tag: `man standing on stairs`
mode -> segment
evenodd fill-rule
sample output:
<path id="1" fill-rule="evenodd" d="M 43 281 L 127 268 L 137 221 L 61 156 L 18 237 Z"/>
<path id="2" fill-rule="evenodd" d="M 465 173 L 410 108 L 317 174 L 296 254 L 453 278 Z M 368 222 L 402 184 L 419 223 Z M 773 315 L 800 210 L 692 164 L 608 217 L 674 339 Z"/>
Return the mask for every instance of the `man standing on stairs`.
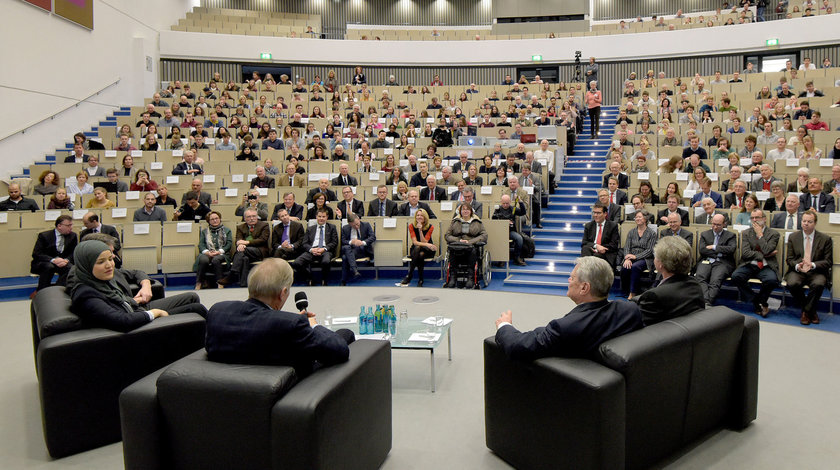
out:
<path id="1" fill-rule="evenodd" d="M 590 129 L 591 139 L 595 139 L 599 132 L 600 109 L 602 101 L 602 95 L 601 91 L 597 89 L 598 80 L 593 80 L 589 82 L 589 88 L 585 100 L 590 118 Z"/>
<path id="2" fill-rule="evenodd" d="M 581 250 L 581 256 L 595 256 L 605 260 L 614 268 L 616 264 L 616 259 L 620 244 L 620 239 L 619 228 L 617 223 L 607 219 L 607 206 L 600 202 L 593 204 L 592 211 L 593 220 L 585 224 Z"/>

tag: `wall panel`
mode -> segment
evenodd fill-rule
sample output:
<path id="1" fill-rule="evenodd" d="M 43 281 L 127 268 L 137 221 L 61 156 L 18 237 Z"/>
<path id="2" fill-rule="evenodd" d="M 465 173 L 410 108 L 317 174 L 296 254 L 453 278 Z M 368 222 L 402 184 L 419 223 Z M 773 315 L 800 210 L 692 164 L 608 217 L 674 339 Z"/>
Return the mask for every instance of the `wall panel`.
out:
<path id="1" fill-rule="evenodd" d="M 633 18 L 640 15 L 649 21 L 652 15 L 675 15 L 680 7 L 686 13 L 715 10 L 721 6 L 723 2 L 718 0 L 694 0 L 689 2 L 676 0 L 624 0 L 620 1 L 610 0 L 592 0 L 592 20 L 599 20 Z"/>

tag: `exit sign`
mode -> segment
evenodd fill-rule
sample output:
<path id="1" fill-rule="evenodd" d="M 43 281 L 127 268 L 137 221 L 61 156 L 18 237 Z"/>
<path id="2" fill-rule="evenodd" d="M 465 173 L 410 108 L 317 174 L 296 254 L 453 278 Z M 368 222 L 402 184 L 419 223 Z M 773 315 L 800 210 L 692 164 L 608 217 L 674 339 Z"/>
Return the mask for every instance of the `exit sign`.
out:
<path id="1" fill-rule="evenodd" d="M 532 61 L 535 62 L 542 62 L 542 55 L 532 55 Z"/>
<path id="2" fill-rule="evenodd" d="M 775 47 L 779 45 L 779 41 L 778 38 L 771 38 L 766 40 L 766 47 Z"/>
<path id="3" fill-rule="evenodd" d="M 263 60 L 271 60 L 272 58 L 272 54 L 267 52 L 264 52 L 260 54 L 260 58 Z"/>

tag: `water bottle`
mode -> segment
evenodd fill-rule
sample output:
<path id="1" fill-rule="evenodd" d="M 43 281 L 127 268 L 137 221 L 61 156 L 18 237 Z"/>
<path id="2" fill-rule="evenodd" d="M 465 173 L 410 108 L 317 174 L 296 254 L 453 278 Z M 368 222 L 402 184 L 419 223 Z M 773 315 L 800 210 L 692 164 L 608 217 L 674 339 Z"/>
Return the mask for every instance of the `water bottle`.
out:
<path id="1" fill-rule="evenodd" d="M 366 334 L 373 334 L 374 332 L 374 318 L 373 311 L 371 306 L 369 306 L 368 309 L 365 322 L 366 326 Z"/>
<path id="2" fill-rule="evenodd" d="M 395 309 L 393 305 L 389 307 L 388 324 L 388 328 L 389 332 L 393 337 L 396 333 L 396 325 L 397 321 L 396 318 Z"/>
<path id="3" fill-rule="evenodd" d="M 365 310 L 364 306 L 361 306 L 358 320 L 359 330 L 359 334 L 361 335 L 366 334 L 365 312 Z"/>

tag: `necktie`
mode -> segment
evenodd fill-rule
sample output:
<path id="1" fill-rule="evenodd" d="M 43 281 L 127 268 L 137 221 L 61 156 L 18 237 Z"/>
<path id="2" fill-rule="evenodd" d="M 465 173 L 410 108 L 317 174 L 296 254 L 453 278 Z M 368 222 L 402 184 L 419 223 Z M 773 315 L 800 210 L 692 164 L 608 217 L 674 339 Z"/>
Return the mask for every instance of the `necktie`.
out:
<path id="1" fill-rule="evenodd" d="M 380 202 L 380 209 L 379 213 L 381 217 L 384 217 L 385 215 L 385 209 L 386 205 L 385 202 L 381 201 Z"/>
<path id="2" fill-rule="evenodd" d="M 794 227 L 794 218 L 793 214 L 789 214 L 788 217 L 786 228 L 787 229 L 793 229 Z"/>
<path id="3" fill-rule="evenodd" d="M 434 193 L 435 193 L 434 189 L 430 188 L 429 187 L 430 196 L 430 200 L 433 201 L 435 200 Z"/>
<path id="4" fill-rule="evenodd" d="M 816 196 L 812 196 L 812 201 L 811 208 L 818 210 L 818 196 L 814 195 Z"/>
<path id="5" fill-rule="evenodd" d="M 291 186 L 295 185 L 293 183 L 293 178 L 291 175 L 289 178 L 289 185 Z"/>
<path id="6" fill-rule="evenodd" d="M 347 177 L 345 176 L 343 176 L 343 185 L 348 185 Z"/>
<path id="7" fill-rule="evenodd" d="M 610 194 L 610 203 L 613 204 L 615 203 L 615 194 L 616 193 L 612 192 Z"/>
<path id="8" fill-rule="evenodd" d="M 597 245 L 601 245 L 602 237 L 602 223 L 599 223 L 598 226 L 596 239 L 596 243 Z"/>
<path id="9" fill-rule="evenodd" d="M 322 248 L 325 247 L 324 225 L 320 226 L 319 227 L 319 234 L 320 240 L 318 246 L 318 247 Z"/>
<path id="10" fill-rule="evenodd" d="M 805 250 L 803 258 L 803 264 L 804 264 L 810 267 L 811 261 L 811 250 L 812 252 L 811 236 L 805 236 L 805 246 L 804 250 Z"/>
<path id="11" fill-rule="evenodd" d="M 288 225 L 284 225 L 284 228 L 283 233 L 281 237 L 281 244 L 289 240 L 289 225 L 287 224 Z"/>
<path id="12" fill-rule="evenodd" d="M 738 197 L 737 207 L 741 207 L 742 203 L 742 197 Z"/>
<path id="13" fill-rule="evenodd" d="M 64 236 L 60 235 L 57 238 L 57 250 L 59 254 L 62 254 L 64 250 L 65 246 Z"/>

